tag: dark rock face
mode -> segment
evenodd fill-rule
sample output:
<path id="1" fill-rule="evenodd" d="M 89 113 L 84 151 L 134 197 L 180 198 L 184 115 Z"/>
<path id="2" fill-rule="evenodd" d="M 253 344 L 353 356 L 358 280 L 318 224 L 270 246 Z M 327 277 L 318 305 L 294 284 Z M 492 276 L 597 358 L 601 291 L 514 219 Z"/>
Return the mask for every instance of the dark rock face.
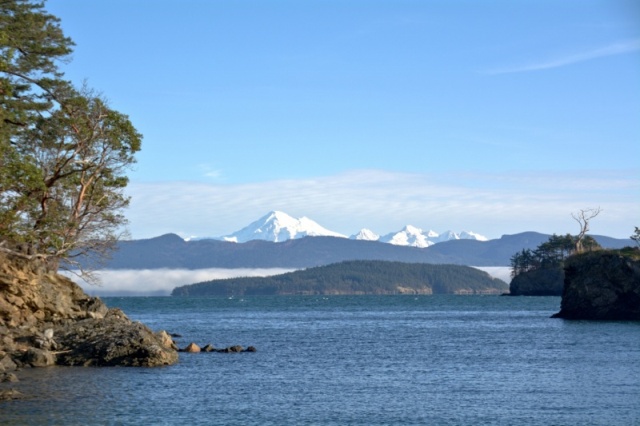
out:
<path id="1" fill-rule="evenodd" d="M 510 295 L 517 296 L 561 296 L 564 288 L 564 270 L 560 267 L 552 268 L 540 269 L 520 274 L 513 278 L 510 284 Z"/>
<path id="2" fill-rule="evenodd" d="M 169 365 L 178 361 L 178 353 L 169 346 L 164 346 L 162 341 L 145 325 L 129 320 L 120 309 L 109 309 L 104 319 L 91 318 L 58 327 L 56 331 L 58 346 L 69 349 L 59 351 L 57 357 L 57 365 L 106 366 L 156 366 Z"/>
<path id="3" fill-rule="evenodd" d="M 613 320 L 640 320 L 640 261 L 614 252 L 603 251 L 583 254 L 569 258 L 565 264 L 565 279 L 560 312 L 552 316 L 557 318 L 574 319 Z"/>
<path id="4" fill-rule="evenodd" d="M 0 253 L 0 373 L 13 371 L 22 366 L 43 367 L 55 365 L 110 366 L 161 366 L 175 363 L 178 359 L 177 348 L 167 333 L 154 333 L 143 324 L 132 322 L 120 309 L 110 309 L 98 298 L 88 296 L 77 284 L 62 276 L 51 272 L 34 262 Z"/>

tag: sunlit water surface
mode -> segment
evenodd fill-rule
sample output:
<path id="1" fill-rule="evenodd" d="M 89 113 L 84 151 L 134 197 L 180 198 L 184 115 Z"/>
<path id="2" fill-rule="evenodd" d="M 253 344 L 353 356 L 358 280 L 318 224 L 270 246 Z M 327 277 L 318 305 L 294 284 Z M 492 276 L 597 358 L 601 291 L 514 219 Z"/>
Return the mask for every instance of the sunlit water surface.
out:
<path id="1" fill-rule="evenodd" d="M 192 342 L 224 347 L 236 344 L 255 346 L 259 352 L 232 354 L 213 353 L 181 354 L 179 364 L 162 368 L 56 368 L 23 370 L 15 388 L 32 397 L 23 400 L 0 403 L 0 424 L 121 425 L 189 424 L 194 425 L 306 425 L 375 425 L 379 424 L 476 425 L 485 424 L 528 425 L 640 425 L 640 322 L 573 322 L 548 318 L 559 309 L 559 297 L 439 296 L 360 296 L 308 297 L 201 298 L 107 298 L 107 305 L 121 307 L 132 319 L 141 321 L 155 330 L 163 329 L 181 334 L 180 347 Z"/>

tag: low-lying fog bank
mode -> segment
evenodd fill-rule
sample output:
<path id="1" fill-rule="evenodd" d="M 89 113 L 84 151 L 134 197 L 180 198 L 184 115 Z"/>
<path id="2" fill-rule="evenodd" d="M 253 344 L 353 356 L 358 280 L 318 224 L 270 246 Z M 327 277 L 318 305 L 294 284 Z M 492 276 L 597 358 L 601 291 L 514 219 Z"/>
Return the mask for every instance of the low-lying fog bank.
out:
<path id="1" fill-rule="evenodd" d="M 262 268 L 258 269 L 248 268 L 230 269 L 216 268 L 191 270 L 185 269 L 156 269 L 134 270 L 101 270 L 94 273 L 100 284 L 90 284 L 80 279 L 73 272 L 62 272 L 75 281 L 91 296 L 113 297 L 126 296 L 168 296 L 175 287 L 209 280 L 240 277 L 268 276 L 286 273 L 295 270 L 282 268 Z M 476 267 L 508 283 L 511 279 L 509 267 Z"/>
<path id="2" fill-rule="evenodd" d="M 193 270 L 183 269 L 156 269 L 134 270 L 101 270 L 93 273 L 99 279 L 99 284 L 90 284 L 80 279 L 70 271 L 62 273 L 78 283 L 88 295 L 105 297 L 114 296 L 168 296 L 175 287 L 209 280 L 240 277 L 270 276 L 293 271 L 293 269 L 275 268 L 254 269 L 250 268 L 229 269 L 215 268 Z"/>

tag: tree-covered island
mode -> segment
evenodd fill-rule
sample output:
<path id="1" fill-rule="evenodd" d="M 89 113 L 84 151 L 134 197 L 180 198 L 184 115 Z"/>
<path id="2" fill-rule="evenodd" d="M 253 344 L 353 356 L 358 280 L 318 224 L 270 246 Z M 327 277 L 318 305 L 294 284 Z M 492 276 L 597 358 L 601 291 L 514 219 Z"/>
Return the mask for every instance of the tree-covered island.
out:
<path id="1" fill-rule="evenodd" d="M 306 269 L 269 277 L 250 277 L 215 280 L 178 287 L 173 290 L 172 295 L 177 296 L 238 296 L 261 295 L 299 295 L 406 294 L 501 294 L 508 289 L 508 284 L 484 272 L 468 266 L 394 262 L 386 261 L 348 261 Z"/>

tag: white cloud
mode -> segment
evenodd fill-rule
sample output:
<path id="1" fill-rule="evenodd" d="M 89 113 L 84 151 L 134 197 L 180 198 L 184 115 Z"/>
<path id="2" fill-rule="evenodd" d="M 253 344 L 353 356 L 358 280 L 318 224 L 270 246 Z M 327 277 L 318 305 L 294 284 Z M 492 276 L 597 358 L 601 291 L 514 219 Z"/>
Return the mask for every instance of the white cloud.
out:
<path id="1" fill-rule="evenodd" d="M 510 233 L 530 231 L 567 233 L 573 231 L 575 226 L 569 214 L 583 208 L 600 206 L 604 212 L 592 223 L 592 233 L 625 237 L 633 231 L 640 209 L 638 172 L 634 170 L 612 171 L 539 172 L 410 174 L 370 170 L 360 170 L 331 176 L 294 180 L 279 180 L 256 183 L 230 184 L 190 182 L 132 183 L 128 189 L 133 201 L 127 213 L 133 238 L 147 238 L 171 232 L 186 236 L 218 236 L 232 233 L 272 210 L 281 210 L 295 217 L 307 216 L 329 229 L 350 236 L 365 227 L 381 234 L 397 230 L 407 224 L 438 231 L 450 230 L 470 230 L 494 238 Z"/>
<path id="2" fill-rule="evenodd" d="M 212 168 L 210 165 L 206 164 L 198 164 L 197 169 L 201 172 L 203 177 L 214 179 L 220 179 L 222 176 L 222 171 L 217 169 Z"/>
<path id="3" fill-rule="evenodd" d="M 544 61 L 529 64 L 521 66 L 491 70 L 486 73 L 492 75 L 538 71 L 566 66 L 581 62 L 609 56 L 625 54 L 638 51 L 640 50 L 640 39 L 635 39 L 616 43 L 603 47 Z"/>
<path id="4" fill-rule="evenodd" d="M 60 272 L 79 284 L 89 295 L 96 296 L 168 296 L 175 287 L 187 284 L 191 284 L 209 280 L 239 277 L 259 277 L 281 274 L 293 271 L 295 269 L 275 268 L 244 268 L 234 269 L 211 268 L 194 270 L 180 269 L 130 270 L 101 270 L 93 273 L 101 281 L 99 285 L 89 284 L 79 279 L 77 275 L 64 271 Z M 509 267 L 475 267 L 484 271 L 495 277 L 509 283 L 511 279 Z"/>
<path id="5" fill-rule="evenodd" d="M 289 272 L 294 269 L 274 268 L 253 269 L 247 268 L 230 269 L 214 268 L 193 270 L 181 269 L 127 270 L 101 270 L 94 273 L 95 277 L 99 280 L 100 285 L 90 284 L 78 279 L 77 275 L 62 272 L 76 282 L 89 294 L 98 296 L 141 295 L 169 295 L 174 288 L 178 286 L 217 279 L 240 277 L 269 276 Z"/>

